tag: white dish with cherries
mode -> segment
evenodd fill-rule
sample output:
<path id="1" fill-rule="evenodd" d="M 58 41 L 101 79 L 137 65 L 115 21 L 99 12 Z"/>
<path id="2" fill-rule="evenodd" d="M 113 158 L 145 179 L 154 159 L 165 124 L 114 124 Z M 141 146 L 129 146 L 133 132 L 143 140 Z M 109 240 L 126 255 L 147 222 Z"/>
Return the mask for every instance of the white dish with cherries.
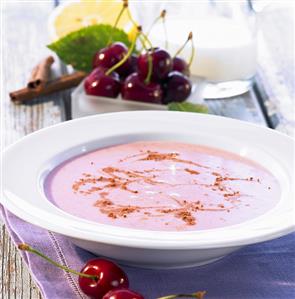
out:
<path id="1" fill-rule="evenodd" d="M 167 105 L 157 104 L 153 103 L 149 103 L 138 101 L 133 101 L 122 99 L 121 95 L 116 98 L 113 98 L 91 95 L 86 94 L 84 88 L 84 81 L 72 92 L 71 96 L 72 118 L 74 119 L 80 117 L 88 116 L 101 113 L 127 111 L 150 110 L 168 110 Z M 191 93 L 185 102 L 196 104 L 203 105 L 204 101 L 202 95 L 203 88 L 204 88 L 206 83 L 203 79 L 198 77 L 192 76 L 191 78 L 192 84 L 192 88 Z"/>

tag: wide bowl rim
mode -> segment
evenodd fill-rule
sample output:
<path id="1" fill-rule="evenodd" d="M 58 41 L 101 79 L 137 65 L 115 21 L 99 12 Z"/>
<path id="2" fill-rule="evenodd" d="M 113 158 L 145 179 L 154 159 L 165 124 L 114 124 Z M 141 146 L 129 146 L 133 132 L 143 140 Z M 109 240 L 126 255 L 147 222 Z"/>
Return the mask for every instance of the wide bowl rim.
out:
<path id="1" fill-rule="evenodd" d="M 46 211 L 38 207 L 34 206 L 21 197 L 14 193 L 13 188 L 7 188 L 4 182 L 3 190 L 4 198 L 3 204 L 6 208 L 19 217 L 31 223 L 66 236 L 78 239 L 127 247 L 158 249 L 196 249 L 230 247 L 235 247 L 264 241 L 279 237 L 295 230 L 295 222 L 293 218 L 294 208 L 289 199 L 290 207 L 285 211 L 273 216 L 273 225 L 264 227 L 262 222 L 258 228 L 244 224 L 210 230 L 187 232 L 160 232 L 158 237 L 152 237 L 147 230 L 144 235 L 141 230 L 123 228 L 107 225 L 95 225 L 86 221 L 77 221 L 76 217 L 70 216 L 65 218 L 65 214 Z M 164 119 L 168 117 L 174 121 L 176 119 L 183 121 L 189 120 L 195 122 L 216 122 L 216 125 L 223 125 L 235 127 L 248 128 L 263 135 L 269 135 L 273 138 L 283 140 L 289 144 L 294 149 L 294 143 L 293 139 L 279 132 L 253 124 L 233 119 L 212 115 L 205 115 L 194 113 L 189 113 L 165 111 L 133 111 L 131 112 L 120 112 L 91 116 L 62 123 L 46 128 L 42 129 L 23 138 L 7 148 L 3 153 L 3 161 L 7 168 L 7 163 L 12 162 L 12 154 L 17 153 L 22 146 L 30 143 L 30 139 L 35 141 L 41 136 L 49 136 L 50 138 L 65 128 L 70 129 L 98 123 L 103 121 L 107 123 L 115 119 L 142 119 L 146 118 L 153 119 Z M 283 214 L 285 221 L 280 221 Z M 284 156 L 280 159 L 288 159 L 288 157 Z M 291 197 L 292 193 L 287 195 Z"/>

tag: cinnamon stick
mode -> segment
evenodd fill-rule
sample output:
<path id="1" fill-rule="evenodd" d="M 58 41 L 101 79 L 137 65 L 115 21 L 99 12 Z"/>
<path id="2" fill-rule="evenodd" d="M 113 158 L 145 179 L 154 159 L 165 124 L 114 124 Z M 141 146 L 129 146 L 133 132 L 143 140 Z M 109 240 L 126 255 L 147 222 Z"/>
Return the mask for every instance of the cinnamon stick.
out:
<path id="1" fill-rule="evenodd" d="M 36 66 L 34 67 L 32 71 L 31 76 L 27 85 L 28 88 L 35 89 L 43 89 L 45 85 L 49 79 L 51 65 L 53 64 L 54 60 L 53 56 L 49 56 L 44 59 Z"/>
<path id="2" fill-rule="evenodd" d="M 71 88 L 76 86 L 85 78 L 87 74 L 83 72 L 77 72 L 68 75 L 64 75 L 54 80 L 50 81 L 41 88 L 28 88 L 28 87 L 9 93 L 11 100 L 16 104 L 20 104 L 33 99 L 40 96 L 52 94 L 52 93 Z"/>

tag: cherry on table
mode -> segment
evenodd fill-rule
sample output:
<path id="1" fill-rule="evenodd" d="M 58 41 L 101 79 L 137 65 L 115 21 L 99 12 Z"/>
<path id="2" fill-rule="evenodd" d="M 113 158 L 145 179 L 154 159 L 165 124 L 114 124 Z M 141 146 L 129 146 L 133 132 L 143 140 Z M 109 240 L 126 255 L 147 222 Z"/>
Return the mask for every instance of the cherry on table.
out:
<path id="1" fill-rule="evenodd" d="M 140 294 L 134 291 L 127 289 L 118 289 L 110 291 L 102 297 L 104 298 L 102 299 L 144 299 L 144 297 Z"/>
<path id="2" fill-rule="evenodd" d="M 84 87 L 86 94 L 90 95 L 99 96 L 103 96 L 107 97 L 116 98 L 120 92 L 121 85 L 120 81 L 119 76 L 116 72 L 112 72 L 110 75 L 106 75 L 106 70 L 102 68 L 95 68 L 86 78 L 84 82 Z"/>
<path id="3" fill-rule="evenodd" d="M 171 57 L 168 52 L 160 48 L 152 48 L 154 49 L 150 49 L 146 52 L 139 55 L 138 60 L 138 72 L 141 77 L 141 78 L 146 79 L 149 69 L 149 56 L 151 56 L 152 60 L 152 71 L 151 80 L 155 82 L 159 82 L 167 77 L 168 73 L 172 70 L 172 61 Z"/>
<path id="4" fill-rule="evenodd" d="M 94 299 L 101 299 L 105 294 L 111 290 L 118 288 L 128 288 L 129 284 L 128 277 L 120 267 L 114 263 L 108 260 L 102 259 L 94 259 L 87 262 L 80 272 L 86 274 L 90 275 L 94 275 L 98 277 L 96 280 L 87 277 L 79 276 L 79 285 L 81 289 L 85 294 Z"/>
<path id="5" fill-rule="evenodd" d="M 172 102 L 181 102 L 185 100 L 190 95 L 192 86 L 190 81 L 188 77 L 177 71 L 174 71 L 169 73 L 167 78 L 164 84 L 164 96 L 163 103 L 166 104 Z"/>
<path id="6" fill-rule="evenodd" d="M 145 83 L 144 81 L 139 75 L 138 73 L 133 73 L 126 78 L 122 86 L 121 92 L 122 94 L 122 98 L 127 100 L 131 100 L 135 101 L 153 103 L 161 103 L 163 94 L 160 84 L 154 83 L 155 82 Z"/>
<path id="7" fill-rule="evenodd" d="M 184 75 L 189 76 L 190 76 L 190 72 L 188 64 L 183 58 L 177 56 L 172 59 L 172 69 L 173 71 L 177 71 L 184 74 Z"/>
<path id="8" fill-rule="evenodd" d="M 128 48 L 124 43 L 120 42 L 115 42 L 108 46 L 104 48 L 103 48 L 96 53 L 93 58 L 93 68 L 100 67 L 106 68 L 107 69 L 113 66 L 124 58 L 128 51 Z M 128 58 L 126 62 L 115 70 L 121 76 L 126 76 L 132 72 L 133 70 L 132 62 L 131 58 Z"/>

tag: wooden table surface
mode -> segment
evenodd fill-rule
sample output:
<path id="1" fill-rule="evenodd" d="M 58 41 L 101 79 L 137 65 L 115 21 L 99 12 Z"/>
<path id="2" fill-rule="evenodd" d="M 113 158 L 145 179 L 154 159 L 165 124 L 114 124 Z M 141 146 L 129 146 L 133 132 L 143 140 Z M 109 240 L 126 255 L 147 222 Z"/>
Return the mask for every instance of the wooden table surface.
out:
<path id="1" fill-rule="evenodd" d="M 2 149 L 25 135 L 44 127 L 55 124 L 70 118 L 69 107 L 69 91 L 62 92 L 35 100 L 29 105 L 15 105 L 10 102 L 8 92 L 23 87 L 33 66 L 41 59 L 50 53 L 45 46 L 49 41 L 47 30 L 47 20 L 49 15 L 58 1 L 7 1 L 3 2 L 2 60 L 4 84 L 1 90 L 2 94 L 1 100 L 2 140 L 1 147 Z M 274 0 L 272 5 L 261 14 L 258 19 L 261 30 L 261 36 L 259 42 L 259 68 L 253 88 L 247 93 L 241 96 L 228 99 L 206 100 L 211 113 L 241 119 L 273 128 L 294 136 L 294 7 L 278 7 Z M 4 225 L 2 223 L 0 235 L 0 252 L 1 298 L 12 299 L 42 298 L 27 268 L 15 247 L 11 241 Z M 64 72 L 65 68 L 59 63 L 55 63 L 55 77 Z"/>

